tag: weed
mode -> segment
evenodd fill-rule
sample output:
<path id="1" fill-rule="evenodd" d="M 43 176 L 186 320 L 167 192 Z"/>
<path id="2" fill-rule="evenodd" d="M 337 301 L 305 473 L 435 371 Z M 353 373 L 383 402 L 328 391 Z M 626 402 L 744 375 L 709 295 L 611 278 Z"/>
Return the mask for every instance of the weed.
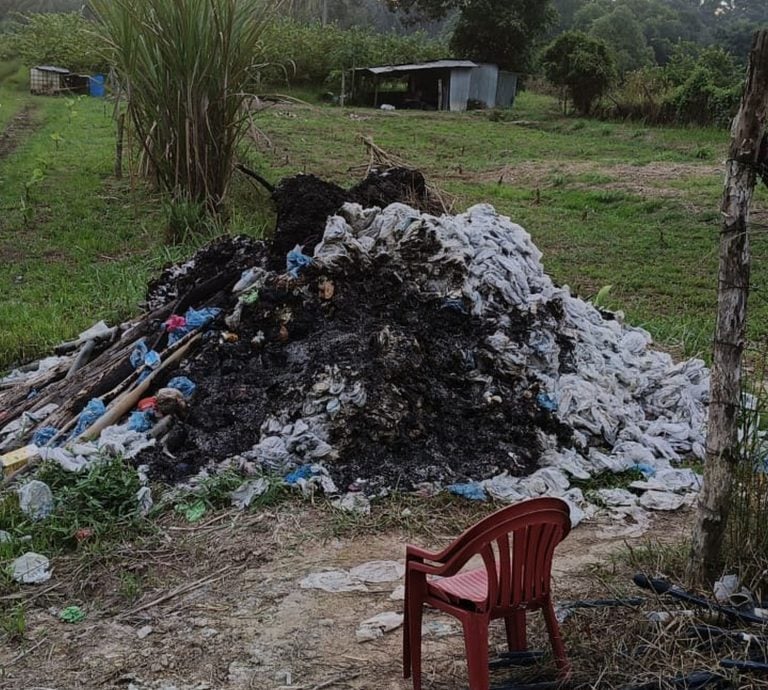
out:
<path id="1" fill-rule="evenodd" d="M 6 637 L 8 641 L 15 642 L 21 641 L 24 637 L 27 626 L 25 610 L 23 604 L 20 603 L 0 611 L 0 630 Z"/>
<path id="2" fill-rule="evenodd" d="M 33 521 L 20 511 L 16 495 L 7 495 L 0 499 L 0 526 L 8 531 L 13 538 L 9 545 L 8 559 L 30 549 L 48 554 L 74 549 L 80 547 L 97 551 L 107 549 L 110 544 L 130 536 L 151 531 L 151 523 L 139 515 L 136 497 L 140 484 L 136 471 L 117 458 L 96 464 L 88 470 L 79 473 L 69 472 L 52 463 L 42 464 L 36 477 L 48 484 L 54 494 L 55 506 L 53 513 L 43 520 Z"/>
<path id="3" fill-rule="evenodd" d="M 143 591 L 143 584 L 141 578 L 134 573 L 127 571 L 120 573 L 119 585 L 118 589 L 120 596 L 130 601 L 134 601 L 140 597 Z"/>

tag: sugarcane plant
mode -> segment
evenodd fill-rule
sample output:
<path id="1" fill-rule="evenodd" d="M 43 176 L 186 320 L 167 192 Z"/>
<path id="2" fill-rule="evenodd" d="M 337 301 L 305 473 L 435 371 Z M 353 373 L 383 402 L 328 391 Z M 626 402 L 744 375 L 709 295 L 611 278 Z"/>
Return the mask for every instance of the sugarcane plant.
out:
<path id="1" fill-rule="evenodd" d="M 121 94 L 126 97 L 128 117 L 137 142 L 141 145 L 147 166 L 160 189 L 170 195 L 172 202 L 197 204 L 204 211 L 217 214 L 221 211 L 229 186 L 237 147 L 250 121 L 248 107 L 259 54 L 260 35 L 280 0 L 92 0 L 92 6 L 98 20 L 99 34 L 109 62 L 113 66 Z"/>

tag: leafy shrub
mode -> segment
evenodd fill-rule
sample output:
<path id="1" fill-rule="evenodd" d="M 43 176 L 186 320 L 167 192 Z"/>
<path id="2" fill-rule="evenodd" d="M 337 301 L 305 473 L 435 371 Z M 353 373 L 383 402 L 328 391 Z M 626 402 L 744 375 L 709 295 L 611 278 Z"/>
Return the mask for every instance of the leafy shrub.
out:
<path id="1" fill-rule="evenodd" d="M 105 61 L 94 38 L 94 24 L 78 13 L 47 13 L 20 16 L 0 38 L 0 60 L 20 59 L 26 66 L 45 64 L 60 66 L 75 72 L 89 73 L 104 70 L 106 66 Z"/>
<path id="2" fill-rule="evenodd" d="M 262 36 L 258 59 L 266 65 L 262 70 L 264 80 L 274 83 L 289 81 L 317 84 L 329 83 L 338 84 L 341 70 L 378 64 L 394 64 L 435 59 L 446 56 L 447 50 L 445 44 L 420 32 L 404 36 L 393 34 L 381 34 L 369 29 L 359 27 L 345 30 L 333 24 L 326 25 L 301 23 L 291 19 L 282 19 L 271 22 L 266 28 Z"/>
<path id="3" fill-rule="evenodd" d="M 609 48 L 604 41 L 590 37 L 580 32 L 566 32 L 560 36 L 545 50 L 542 59 L 545 74 L 552 83 L 567 89 L 578 112 L 585 115 L 590 113 L 595 102 L 607 91 L 615 76 L 615 67 Z"/>
<path id="4" fill-rule="evenodd" d="M 628 74 L 621 85 L 612 95 L 612 105 L 598 114 L 603 116 L 642 120 L 649 123 L 671 123 L 727 126 L 735 112 L 739 101 L 743 76 L 732 55 L 717 47 L 700 48 L 689 44 L 678 46 L 667 66 L 646 68 Z"/>

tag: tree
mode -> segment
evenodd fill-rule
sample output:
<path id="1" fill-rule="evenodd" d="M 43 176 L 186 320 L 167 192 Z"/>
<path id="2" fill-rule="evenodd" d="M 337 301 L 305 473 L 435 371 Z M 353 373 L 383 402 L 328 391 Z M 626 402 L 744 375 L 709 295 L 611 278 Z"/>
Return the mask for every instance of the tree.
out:
<path id="1" fill-rule="evenodd" d="M 558 37 L 545 51 L 542 57 L 543 68 L 549 81 L 556 85 L 566 89 L 570 95 L 578 112 L 585 115 L 589 114 L 595 102 L 607 91 L 615 77 L 615 68 L 609 47 L 604 41 L 588 36 L 581 32 L 567 32 Z"/>
<path id="2" fill-rule="evenodd" d="M 551 25 L 555 22 L 557 15 L 550 0 L 387 0 L 391 9 L 406 11 L 430 19 L 443 18 L 454 9 L 459 11 L 456 27 L 450 42 L 450 48 L 459 56 L 486 62 L 493 62 L 504 68 L 526 72 L 531 66 L 533 50 Z"/>
<path id="3" fill-rule="evenodd" d="M 6 57 L 19 57 L 25 65 L 46 64 L 60 66 L 76 72 L 88 72 L 104 70 L 105 66 L 103 57 L 95 43 L 93 33 L 93 24 L 78 13 L 48 13 L 44 14 L 33 14 L 14 23 L 9 33 L 3 42 L 1 53 Z"/>
<path id="4" fill-rule="evenodd" d="M 616 56 L 617 68 L 621 74 L 644 66 L 650 63 L 653 55 L 647 43 L 640 24 L 630 9 L 622 4 L 614 8 L 611 12 L 600 17 L 593 22 L 589 32 L 593 36 L 602 40 L 612 47 Z"/>
<path id="5" fill-rule="evenodd" d="M 726 180 L 721 209 L 723 221 L 720 233 L 720 254 L 718 284 L 718 304 L 711 376 L 706 460 L 702 490 L 699 497 L 689 565 L 689 578 L 699 583 L 710 582 L 719 574 L 721 544 L 728 519 L 734 468 L 739 459 L 738 416 L 740 406 L 742 357 L 746 338 L 746 321 L 750 271 L 749 221 L 750 206 L 756 181 L 758 165 L 766 163 L 765 140 L 768 114 L 768 29 L 755 34 L 741 107 L 733 126 Z"/>

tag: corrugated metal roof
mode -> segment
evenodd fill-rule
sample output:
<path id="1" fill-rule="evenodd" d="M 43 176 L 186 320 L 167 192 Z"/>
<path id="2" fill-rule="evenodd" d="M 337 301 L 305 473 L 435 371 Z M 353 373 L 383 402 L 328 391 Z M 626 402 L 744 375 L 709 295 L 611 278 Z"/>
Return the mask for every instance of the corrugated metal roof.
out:
<path id="1" fill-rule="evenodd" d="M 40 66 L 36 66 L 33 68 L 45 72 L 51 72 L 61 74 L 68 74 L 71 72 L 67 69 L 53 66 L 42 65 Z"/>
<path id="2" fill-rule="evenodd" d="M 389 65 L 359 68 L 355 71 L 364 71 L 375 74 L 403 73 L 424 70 L 449 69 L 464 68 L 469 69 L 478 67 L 477 63 L 467 60 L 437 60 L 429 62 L 395 65 Z"/>

